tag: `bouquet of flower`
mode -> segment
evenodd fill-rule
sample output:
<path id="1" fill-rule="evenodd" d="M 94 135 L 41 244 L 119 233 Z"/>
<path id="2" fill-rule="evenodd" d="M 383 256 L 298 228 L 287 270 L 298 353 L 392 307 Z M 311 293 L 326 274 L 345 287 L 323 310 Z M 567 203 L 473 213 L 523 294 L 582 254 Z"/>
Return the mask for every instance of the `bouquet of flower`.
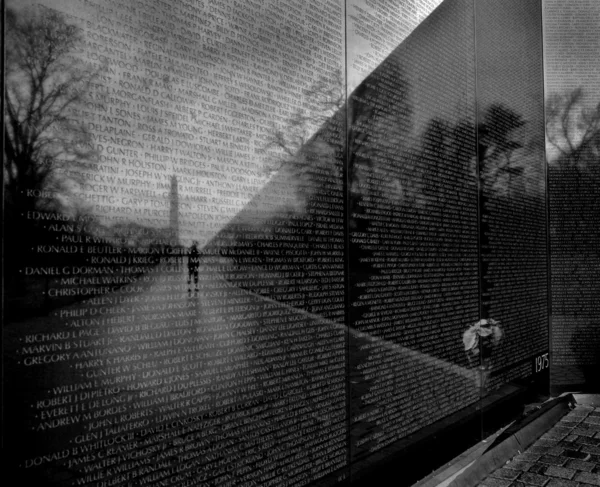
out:
<path id="1" fill-rule="evenodd" d="M 498 322 L 493 319 L 482 319 L 471 326 L 463 333 L 463 341 L 468 360 L 471 367 L 477 366 L 487 368 L 491 367 L 491 357 L 493 349 L 497 346 L 502 338 L 503 334 Z"/>

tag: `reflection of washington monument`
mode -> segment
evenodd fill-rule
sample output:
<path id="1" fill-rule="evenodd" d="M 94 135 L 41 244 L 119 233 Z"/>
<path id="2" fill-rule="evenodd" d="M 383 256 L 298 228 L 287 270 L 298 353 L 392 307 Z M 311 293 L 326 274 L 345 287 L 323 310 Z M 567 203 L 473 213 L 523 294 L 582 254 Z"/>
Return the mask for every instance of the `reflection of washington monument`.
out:
<path id="1" fill-rule="evenodd" d="M 174 246 L 179 246 L 180 242 L 179 235 L 179 205 L 178 182 L 175 174 L 172 174 L 170 182 L 170 192 L 169 196 L 170 200 L 170 208 L 169 229 L 170 243 Z"/>

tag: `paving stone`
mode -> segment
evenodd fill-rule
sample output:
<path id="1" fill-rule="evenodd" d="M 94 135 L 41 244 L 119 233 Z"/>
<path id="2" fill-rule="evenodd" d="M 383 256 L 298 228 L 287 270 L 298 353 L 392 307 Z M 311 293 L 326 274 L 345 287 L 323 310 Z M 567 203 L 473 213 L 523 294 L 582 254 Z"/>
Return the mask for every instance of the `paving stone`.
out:
<path id="1" fill-rule="evenodd" d="M 573 442 L 579 438 L 577 435 L 570 434 L 561 441 L 568 442 Z"/>
<path id="2" fill-rule="evenodd" d="M 584 460 L 589 460 L 591 455 L 590 453 L 575 450 L 569 449 L 565 449 L 561 455 L 561 456 L 566 457 L 572 459 Z"/>
<path id="3" fill-rule="evenodd" d="M 535 453 L 544 454 L 548 452 L 551 448 L 555 448 L 556 447 L 543 446 L 536 444 L 534 444 L 527 449 L 528 452 Z"/>
<path id="4" fill-rule="evenodd" d="M 576 434 L 580 436 L 590 437 L 594 436 L 596 432 L 587 428 L 578 427 L 578 428 L 573 429 L 573 434 Z"/>
<path id="5" fill-rule="evenodd" d="M 557 456 L 562 455 L 565 450 L 565 449 L 562 445 L 558 444 L 560 445 L 549 449 L 546 453 L 550 455 L 554 455 Z"/>
<path id="6" fill-rule="evenodd" d="M 558 479 L 554 478 L 549 481 L 549 483 L 544 487 L 577 487 L 581 485 L 577 482 L 572 480 L 562 479 Z"/>
<path id="7" fill-rule="evenodd" d="M 578 473 L 577 470 L 562 467 L 554 466 L 550 466 L 545 470 L 545 475 L 547 475 L 564 479 L 571 479 Z"/>
<path id="8" fill-rule="evenodd" d="M 580 437 L 578 439 L 575 443 L 585 446 L 593 446 L 591 447 L 597 446 L 600 441 L 599 439 L 588 437 Z"/>
<path id="9" fill-rule="evenodd" d="M 560 420 L 558 424 L 562 426 L 569 427 L 574 427 L 579 424 L 582 420 L 578 418 L 573 417 L 568 419 L 564 418 Z"/>
<path id="10" fill-rule="evenodd" d="M 587 418 L 583 421 L 587 424 L 595 424 L 600 425 L 600 414 L 599 416 L 595 416 L 589 415 L 591 416 L 585 417 Z"/>
<path id="11" fill-rule="evenodd" d="M 541 437 L 544 439 L 557 440 L 561 440 L 565 438 L 570 433 L 571 429 L 569 429 L 569 432 L 565 433 L 566 432 L 556 431 L 553 430 L 546 433 Z"/>
<path id="12" fill-rule="evenodd" d="M 505 465 L 505 468 L 509 468 L 514 470 L 523 471 L 528 471 L 528 469 L 534 465 L 532 462 L 524 461 L 513 460 Z"/>
<path id="13" fill-rule="evenodd" d="M 567 419 L 569 421 L 573 421 L 573 422 L 577 421 L 580 423 L 584 421 L 588 416 L 587 414 L 577 414 L 579 415 L 570 416 L 568 415 L 564 418 Z"/>
<path id="14" fill-rule="evenodd" d="M 559 457 L 550 455 L 543 455 L 538 461 L 538 462 L 546 464 L 562 466 L 566 463 L 567 459 L 563 457 Z"/>
<path id="15" fill-rule="evenodd" d="M 591 445 L 582 445 L 582 448 L 581 446 L 580 451 L 583 451 L 591 454 L 600 455 L 600 447 L 595 446 Z"/>
<path id="16" fill-rule="evenodd" d="M 600 486 L 600 474 L 596 473 L 584 472 L 579 472 L 574 479 L 575 480 L 579 482 L 587 483 L 588 484 Z"/>
<path id="17" fill-rule="evenodd" d="M 531 466 L 528 472 L 539 474 L 543 474 L 548 466 L 550 466 L 548 464 L 538 463 L 536 462 L 535 464 Z"/>
<path id="18" fill-rule="evenodd" d="M 514 481 L 516 482 L 511 483 L 509 487 L 526 487 L 526 484 L 523 483 L 519 481 Z"/>
<path id="19" fill-rule="evenodd" d="M 562 434 L 566 435 L 570 434 L 573 428 L 566 427 L 560 426 L 556 426 L 552 428 L 550 432 Z"/>
<path id="20" fill-rule="evenodd" d="M 568 468 L 584 471 L 591 472 L 595 466 L 597 464 L 590 462 L 578 460 L 569 460 L 565 466 Z"/>
<path id="21" fill-rule="evenodd" d="M 559 440 L 554 438 L 550 438 L 545 435 L 543 435 L 535 444 L 537 445 L 551 447 L 557 446 L 559 442 Z"/>
<path id="22" fill-rule="evenodd" d="M 484 481 L 479 484 L 482 487 L 507 487 L 511 484 L 511 480 L 488 477 Z"/>
<path id="23" fill-rule="evenodd" d="M 497 470 L 491 474 L 491 476 L 500 479 L 514 480 L 520 475 L 520 471 L 506 468 L 507 467 L 504 467 Z"/>
<path id="24" fill-rule="evenodd" d="M 578 410 L 580 409 L 575 409 L 567 414 L 564 418 L 568 420 L 574 420 L 570 418 L 577 418 L 586 417 L 590 414 L 588 411 Z"/>
<path id="25" fill-rule="evenodd" d="M 528 472 L 523 472 L 518 479 L 518 480 L 526 484 L 530 485 L 539 486 L 543 486 L 549 481 L 549 477 L 542 475 L 532 473 Z"/>

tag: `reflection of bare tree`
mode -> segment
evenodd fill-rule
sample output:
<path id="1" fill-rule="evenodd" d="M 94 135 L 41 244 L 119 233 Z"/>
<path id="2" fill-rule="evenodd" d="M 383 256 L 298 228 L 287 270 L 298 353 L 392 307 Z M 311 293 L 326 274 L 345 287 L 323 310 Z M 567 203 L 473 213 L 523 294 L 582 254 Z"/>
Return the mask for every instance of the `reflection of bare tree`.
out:
<path id="1" fill-rule="evenodd" d="M 295 307 L 336 320 L 343 320 L 344 311 L 338 286 L 343 278 L 344 218 L 345 211 L 344 190 L 345 111 L 343 77 L 338 71 L 319 78 L 304 92 L 302 104 L 284 123 L 273 126 L 264 146 L 265 158 L 265 170 L 272 176 L 262 189 L 202 251 L 202 262 L 208 270 L 215 262 L 221 268 L 218 272 L 237 286 L 244 287 Z M 323 298 L 328 293 L 336 296 L 325 304 Z M 308 285 L 308 277 L 315 287 Z"/>
<path id="2" fill-rule="evenodd" d="M 444 183 L 444 179 L 440 176 L 449 167 L 454 175 L 460 180 L 467 182 L 473 180 L 474 170 L 471 163 L 475 150 L 474 144 L 475 140 L 475 133 L 473 124 L 467 120 L 459 121 L 455 126 L 442 119 L 434 118 L 429 123 L 423 134 L 419 158 L 423 167 L 422 185 L 424 194 L 430 198 L 434 198 L 439 192 Z"/>
<path id="3" fill-rule="evenodd" d="M 19 211 L 43 206 L 47 207 L 59 203 L 53 194 L 67 192 L 67 179 L 59 174 L 68 165 L 72 167 L 92 158 L 95 154 L 83 123 L 73 117 L 75 111 L 81 108 L 86 99 L 89 88 L 95 77 L 95 73 L 81 61 L 72 56 L 82 39 L 81 31 L 76 26 L 68 24 L 63 15 L 49 9 L 40 12 L 28 10 L 18 12 L 8 9 L 6 16 L 6 88 L 4 122 L 4 169 L 6 202 Z"/>
<path id="4" fill-rule="evenodd" d="M 318 129 L 329 126 L 335 114 L 339 112 L 345 101 L 345 86 L 342 72 L 338 70 L 326 75 L 321 76 L 309 87 L 302 92 L 304 96 L 302 105 L 289 118 L 283 127 L 274 125 L 266 140 L 263 150 L 268 154 L 265 170 L 269 173 L 278 171 L 284 163 L 296 158 Z"/>
<path id="5" fill-rule="evenodd" d="M 51 279 L 28 275 L 23 266 L 40 267 L 84 264 L 86 260 L 86 252 L 70 253 L 55 252 L 55 245 L 63 243 L 85 243 L 84 234 L 89 235 L 97 224 L 86 212 L 84 205 L 70 197 L 83 178 L 83 171 L 96 156 L 89 134 L 80 118 L 82 109 L 88 100 L 89 89 L 96 78 L 96 72 L 76 56 L 82 37 L 81 29 L 68 23 L 63 15 L 51 9 L 39 7 L 39 9 L 6 10 L 6 39 L 3 172 L 4 186 L 4 249 L 7 256 L 5 276 L 7 280 L 6 316 L 21 317 L 29 313 L 45 312 L 54 304 L 49 301 L 47 292 Z"/>
<path id="6" fill-rule="evenodd" d="M 386 204 L 393 205 L 404 202 L 414 196 L 415 191 L 410 152 L 407 148 L 407 142 L 413 110 L 409 100 L 409 86 L 402 66 L 397 59 L 391 59 L 389 63 L 382 67 L 352 93 L 349 105 L 349 118 L 352 122 L 348 132 L 348 164 L 350 168 L 350 190 L 352 210 L 361 212 L 360 205 L 373 198 Z M 368 183 L 374 178 L 382 182 L 377 184 Z"/>
<path id="7" fill-rule="evenodd" d="M 478 128 L 478 156 L 482 181 L 488 188 L 496 191 L 500 189 L 510 190 L 513 177 L 523 175 L 525 167 L 517 163 L 513 156 L 517 150 L 524 148 L 523 138 L 519 134 L 518 130 L 526 124 L 521 115 L 500 104 L 494 104 L 487 109 Z M 508 178 L 505 182 L 502 177 Z M 495 186 L 501 184 L 500 188 Z"/>
<path id="8" fill-rule="evenodd" d="M 598 135 L 600 131 L 600 102 L 592 109 L 585 108 L 583 104 L 584 93 L 581 87 L 565 95 L 554 95 L 549 98 L 546 104 L 546 137 L 551 149 L 558 152 L 559 156 L 562 161 L 578 162 L 583 159 L 584 151 L 594 144 L 598 144 Z"/>
<path id="9" fill-rule="evenodd" d="M 409 97 L 410 87 L 400 60 L 396 58 L 390 58 L 388 62 L 382 65 L 352 93 L 348 106 L 348 152 L 349 210 L 351 217 L 348 224 L 352 231 L 368 231 L 371 219 L 368 215 L 371 208 L 401 209 L 404 205 L 413 205 L 421 190 L 416 173 L 415 155 L 409 146 L 409 137 L 413 112 Z"/>

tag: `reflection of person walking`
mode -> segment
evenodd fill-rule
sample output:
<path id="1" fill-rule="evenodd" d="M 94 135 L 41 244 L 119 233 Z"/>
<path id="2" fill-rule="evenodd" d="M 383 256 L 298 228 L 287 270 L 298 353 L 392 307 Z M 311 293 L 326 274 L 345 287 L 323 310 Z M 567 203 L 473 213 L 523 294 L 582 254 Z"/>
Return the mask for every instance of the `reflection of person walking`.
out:
<path id="1" fill-rule="evenodd" d="M 192 276 L 194 281 L 195 287 L 195 293 L 198 294 L 199 270 L 199 253 L 197 247 L 197 243 L 198 242 L 194 241 L 188 253 L 188 292 L 191 296 L 191 286 Z"/>

